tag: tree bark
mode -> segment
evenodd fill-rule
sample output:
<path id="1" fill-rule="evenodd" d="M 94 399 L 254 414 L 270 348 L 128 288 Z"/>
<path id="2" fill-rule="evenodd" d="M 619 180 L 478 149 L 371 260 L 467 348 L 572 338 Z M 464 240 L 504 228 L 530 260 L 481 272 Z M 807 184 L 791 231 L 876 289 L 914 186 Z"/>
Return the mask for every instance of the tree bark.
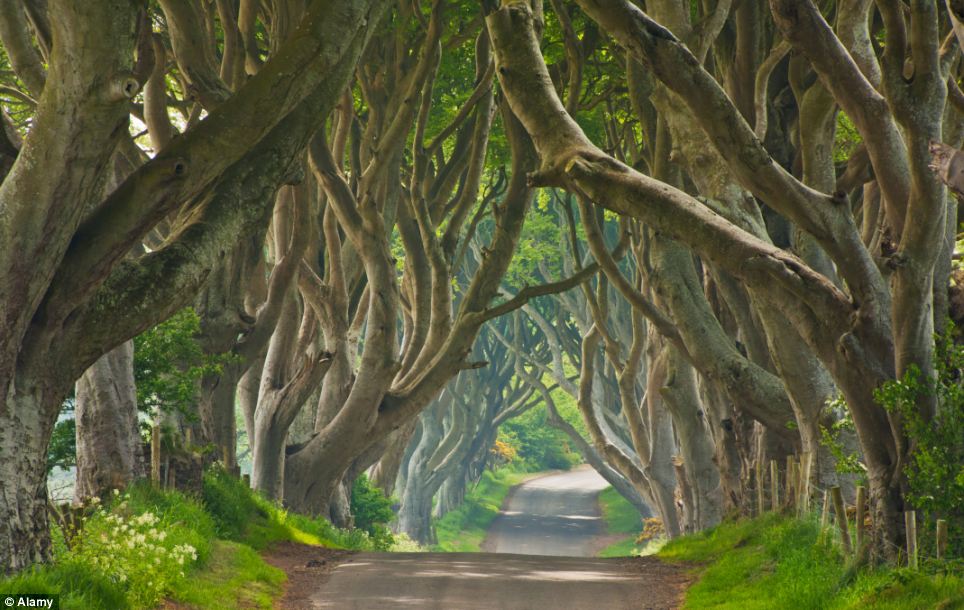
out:
<path id="1" fill-rule="evenodd" d="M 133 341 L 128 341 L 104 356 L 88 369 L 76 384 L 76 417 L 77 479 L 74 499 L 78 504 L 89 498 L 102 496 L 111 489 L 122 489 L 135 479 L 145 475 L 142 441 L 139 428 L 136 391 L 133 374 Z"/>

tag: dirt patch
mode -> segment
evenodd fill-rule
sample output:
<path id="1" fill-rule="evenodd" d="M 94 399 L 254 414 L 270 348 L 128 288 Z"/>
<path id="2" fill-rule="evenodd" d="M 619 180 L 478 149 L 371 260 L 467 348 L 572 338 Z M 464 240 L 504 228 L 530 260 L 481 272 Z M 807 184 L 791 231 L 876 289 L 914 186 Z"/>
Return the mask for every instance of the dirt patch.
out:
<path id="1" fill-rule="evenodd" d="M 288 577 L 283 597 L 275 605 L 277 609 L 292 610 L 311 610 L 315 607 L 311 601 L 311 597 L 328 578 L 336 565 L 352 556 L 355 552 L 301 544 L 292 542 L 281 542 L 262 555 L 266 562 L 284 571 Z"/>
<path id="2" fill-rule="evenodd" d="M 682 607 L 686 589 L 694 582 L 695 577 L 686 566 L 668 563 L 652 556 L 624 558 L 625 565 L 629 566 L 640 574 L 640 578 L 645 580 L 647 588 L 647 595 L 639 610 L 674 610 Z"/>
<path id="3" fill-rule="evenodd" d="M 591 544 L 591 556 L 598 556 L 603 550 L 632 536 L 632 534 L 623 534 L 616 533 L 612 534 L 603 534 L 594 538 Z"/>

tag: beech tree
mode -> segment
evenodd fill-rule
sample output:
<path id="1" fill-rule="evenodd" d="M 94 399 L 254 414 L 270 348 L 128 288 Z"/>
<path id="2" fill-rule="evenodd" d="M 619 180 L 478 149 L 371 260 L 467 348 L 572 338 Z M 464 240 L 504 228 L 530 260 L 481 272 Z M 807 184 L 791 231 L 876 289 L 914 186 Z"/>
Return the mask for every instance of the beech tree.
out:
<path id="1" fill-rule="evenodd" d="M 900 417 L 877 404 L 874 390 L 916 368 L 932 376 L 933 337 L 949 313 L 960 318 L 961 291 L 948 293 L 959 213 L 962 173 L 961 11 L 958 2 L 871 0 L 732 2 L 553 0 L 386 2 L 375 0 L 161 0 L 155 3 L 0 0 L 0 572 L 12 572 L 51 558 L 45 478 L 46 448 L 65 397 L 76 388 L 81 497 L 130 480 L 140 472 L 129 341 L 189 305 L 199 313 L 203 350 L 231 356 L 201 380 L 196 433 L 230 469 L 236 467 L 236 404 L 252 445 L 254 487 L 294 509 L 349 523 L 346 489 L 361 471 L 403 495 L 406 528 L 425 539 L 432 495 L 450 507 L 483 466 L 498 422 L 541 401 L 581 454 L 636 506 L 652 505 L 672 534 L 712 525 L 724 511 L 747 510 L 754 463 L 803 451 L 814 457 L 817 486 L 842 482 L 821 434 L 843 414 L 826 405 L 841 396 L 853 420 L 870 487 L 876 547 L 885 556 L 901 546 L 908 485 L 903 470 L 915 447 Z M 512 259 L 532 256 L 523 231 L 543 221 L 551 200 L 558 264 L 538 261 L 523 282 L 513 276 Z M 575 398 L 589 433 L 586 438 L 558 416 L 551 385 Z M 925 395 L 915 407 L 929 423 L 937 404 Z M 467 406 L 467 395 L 482 392 L 486 404 Z"/>
<path id="2" fill-rule="evenodd" d="M 460 502 L 459 493 L 467 481 L 480 475 L 501 424 L 528 411 L 539 402 L 534 390 L 514 378 L 514 359 L 509 357 L 508 350 L 489 333 L 484 330 L 476 341 L 473 356 L 488 363 L 486 367 L 461 372 L 421 415 L 397 486 L 401 503 L 398 513 L 398 529 L 421 543 L 435 543 L 431 519 L 433 515 L 441 516 Z M 452 481 L 448 493 L 457 496 L 440 503 L 439 510 L 433 511 L 432 500 L 448 480 Z"/>
<path id="3" fill-rule="evenodd" d="M 952 104 L 946 105 L 949 71 L 957 69 L 960 54 L 945 15 L 934 2 L 912 2 L 908 13 L 898 3 L 840 2 L 835 5 L 836 28 L 831 27 L 813 3 L 771 1 L 769 13 L 754 5 L 736 6 L 731 31 L 725 31 L 733 5 L 718 2 L 696 26 L 687 7 L 674 2 L 647 2 L 648 15 L 630 2 L 578 1 L 579 6 L 622 47 L 630 78 L 636 68 L 654 76 L 656 108 L 683 114 L 698 131 L 699 149 L 679 143 L 694 189 L 643 173 L 598 148 L 572 119 L 557 94 L 538 45 L 543 13 L 523 1 L 488 7 L 487 26 L 492 37 L 499 79 L 509 102 L 534 141 L 542 163 L 529 182 L 568 189 L 586 202 L 641 220 L 648 228 L 689 248 L 707 263 L 728 273 L 747 290 L 753 301 L 785 316 L 845 398 L 856 425 L 871 490 L 877 548 L 888 555 L 902 543 L 903 473 L 909 443 L 900 423 L 873 400 L 874 388 L 915 366 L 930 372 L 935 322 L 946 316 L 946 293 L 956 205 L 928 165 L 930 140 L 958 140 L 961 120 Z M 773 65 L 756 48 L 777 47 L 772 55 L 782 54 L 776 31 L 796 50 L 788 73 L 799 111 L 802 172 L 778 163 L 763 139 L 767 133 L 767 72 Z M 852 120 L 867 149 L 863 171 L 858 154 L 851 157 L 853 181 L 835 182 L 830 149 L 838 108 Z M 791 225 L 797 238 L 786 250 L 747 223 L 748 217 L 760 219 L 763 204 Z M 884 49 L 875 49 L 870 29 L 879 13 Z M 717 160 L 704 177 L 696 168 L 706 159 Z M 862 232 L 854 211 L 873 228 Z M 822 113 L 808 103 L 823 95 Z M 932 407 L 925 400 L 918 406 L 925 416 Z M 760 77 L 761 87 L 747 86 Z"/>
<path id="4" fill-rule="evenodd" d="M 164 45 L 176 63 L 182 95 L 172 100 L 150 87 L 139 97 L 155 67 L 154 10 L 125 0 L 97 3 L 48 2 L 44 11 L 37 3 L 6 2 L 0 14 L 0 42 L 33 113 L 21 132 L 6 111 L 0 195 L 0 447 L 0 565 L 5 573 L 50 558 L 45 478 L 46 449 L 60 406 L 76 379 L 101 356 L 190 303 L 211 270 L 243 237 L 265 228 L 278 186 L 297 179 L 300 154 L 344 91 L 361 52 L 384 11 L 385 2 L 314 1 L 309 3 L 278 3 L 265 12 L 245 1 L 238 16 L 230 13 L 231 3 L 162 3 Z M 156 110 L 172 106 L 191 109 L 181 125 L 153 124 L 179 133 L 158 149 L 141 149 L 129 127 L 132 114 L 151 128 Z M 159 225 L 177 216 L 178 221 L 142 256 L 129 256 Z M 116 163 L 131 167 L 130 174 L 113 189 L 104 188 Z M 256 33 L 258 21 L 265 23 L 272 47 L 268 53 Z M 228 32 L 215 50 L 215 31 Z M 221 75 L 233 74 L 228 86 Z"/>
<path id="5" fill-rule="evenodd" d="M 339 107 L 339 129 L 329 141 L 314 140 L 310 149 L 310 168 L 324 191 L 329 211 L 340 232 L 326 234 L 326 240 L 350 249 L 351 256 L 334 256 L 330 244 L 324 269 L 302 278 L 320 294 L 325 311 L 319 317 L 332 362 L 321 387 L 313 436 L 288 448 L 284 460 L 284 500 L 292 509 L 343 519 L 332 508 L 341 487 L 378 460 L 398 430 L 404 431 L 460 371 L 483 365 L 471 360 L 471 349 L 483 323 L 521 306 L 534 296 L 568 288 L 581 278 L 564 278 L 528 289 L 511 300 L 498 301 L 500 284 L 516 249 L 533 195 L 525 176 L 535 166 L 531 143 L 506 105 L 495 103 L 489 42 L 479 24 L 465 31 L 459 14 L 447 18 L 444 3 L 433 2 L 428 16 L 400 5 L 392 35 L 372 44 L 358 70 L 358 87 L 367 112 L 361 117 L 350 103 Z M 435 85 L 446 50 L 466 45 L 474 51 L 474 71 L 457 110 L 435 130 L 430 131 Z M 503 187 L 482 195 L 481 187 L 489 137 L 496 110 L 511 155 Z M 492 215 L 493 228 L 476 267 L 459 282 L 466 249 L 482 216 Z M 393 256 L 392 227 L 404 254 L 400 274 Z"/>

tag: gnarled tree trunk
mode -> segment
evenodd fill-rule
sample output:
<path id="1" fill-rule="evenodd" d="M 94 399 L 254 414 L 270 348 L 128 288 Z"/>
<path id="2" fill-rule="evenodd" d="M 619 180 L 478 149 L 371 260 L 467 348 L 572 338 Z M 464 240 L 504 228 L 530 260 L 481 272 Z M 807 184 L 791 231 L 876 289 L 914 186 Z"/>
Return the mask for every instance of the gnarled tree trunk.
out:
<path id="1" fill-rule="evenodd" d="M 133 341 L 128 341 L 102 357 L 83 374 L 76 384 L 76 447 L 77 479 L 74 498 L 76 502 L 99 496 L 112 489 L 122 489 L 133 480 L 146 474 L 138 419 L 136 391 L 133 374 Z"/>

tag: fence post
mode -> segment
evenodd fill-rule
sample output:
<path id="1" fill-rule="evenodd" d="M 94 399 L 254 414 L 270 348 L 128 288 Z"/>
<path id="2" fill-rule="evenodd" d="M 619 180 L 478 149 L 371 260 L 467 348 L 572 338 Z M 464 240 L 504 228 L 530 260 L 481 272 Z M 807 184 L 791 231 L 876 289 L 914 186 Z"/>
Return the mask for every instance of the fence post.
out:
<path id="1" fill-rule="evenodd" d="M 918 568 L 917 538 L 916 515 L 915 511 L 905 511 L 905 526 L 907 543 L 908 567 L 915 570 Z"/>
<path id="2" fill-rule="evenodd" d="M 849 534 L 848 521 L 841 493 L 839 486 L 835 486 L 830 489 L 835 515 L 846 557 L 852 554 L 852 550 L 851 540 Z"/>
<path id="3" fill-rule="evenodd" d="M 764 491 L 764 471 L 762 459 L 757 458 L 755 466 L 757 501 L 757 516 L 762 516 L 764 512 L 765 508 L 764 500 L 765 496 Z"/>
<path id="4" fill-rule="evenodd" d="M 770 460 L 771 494 L 771 511 L 779 511 L 779 484 L 778 465 L 776 460 Z"/>
<path id="5" fill-rule="evenodd" d="M 806 452 L 801 455 L 799 478 L 798 483 L 797 510 L 798 517 L 803 517 L 809 510 L 809 498 L 810 488 L 809 490 L 810 475 L 812 467 L 812 453 Z"/>
<path id="6" fill-rule="evenodd" d="M 151 434 L 151 480 L 153 485 L 160 487 L 161 457 L 161 448 L 160 427 L 156 422 L 152 425 Z"/>
<path id="7" fill-rule="evenodd" d="M 943 559 L 946 553 L 947 540 L 948 536 L 947 523 L 946 519 L 938 519 L 936 522 L 936 545 L 937 559 Z"/>
<path id="8" fill-rule="evenodd" d="M 794 458 L 792 455 L 788 455 L 786 465 L 786 494 L 785 503 L 789 510 L 794 506 L 794 500 L 795 470 L 796 470 Z"/>
<path id="9" fill-rule="evenodd" d="M 232 472 L 232 466 L 230 458 L 230 453 L 229 448 L 225 446 L 221 448 L 221 457 L 224 467 L 227 472 Z"/>
<path id="10" fill-rule="evenodd" d="M 864 517 L 866 506 L 866 488 L 863 486 L 857 486 L 856 491 L 856 504 L 855 527 L 855 544 L 858 554 L 862 552 L 865 536 L 865 528 Z"/>
<path id="11" fill-rule="evenodd" d="M 823 496 L 823 500 L 821 516 L 820 523 L 821 531 L 825 530 L 829 523 L 829 511 L 830 495 L 828 491 L 824 490 Z"/>

